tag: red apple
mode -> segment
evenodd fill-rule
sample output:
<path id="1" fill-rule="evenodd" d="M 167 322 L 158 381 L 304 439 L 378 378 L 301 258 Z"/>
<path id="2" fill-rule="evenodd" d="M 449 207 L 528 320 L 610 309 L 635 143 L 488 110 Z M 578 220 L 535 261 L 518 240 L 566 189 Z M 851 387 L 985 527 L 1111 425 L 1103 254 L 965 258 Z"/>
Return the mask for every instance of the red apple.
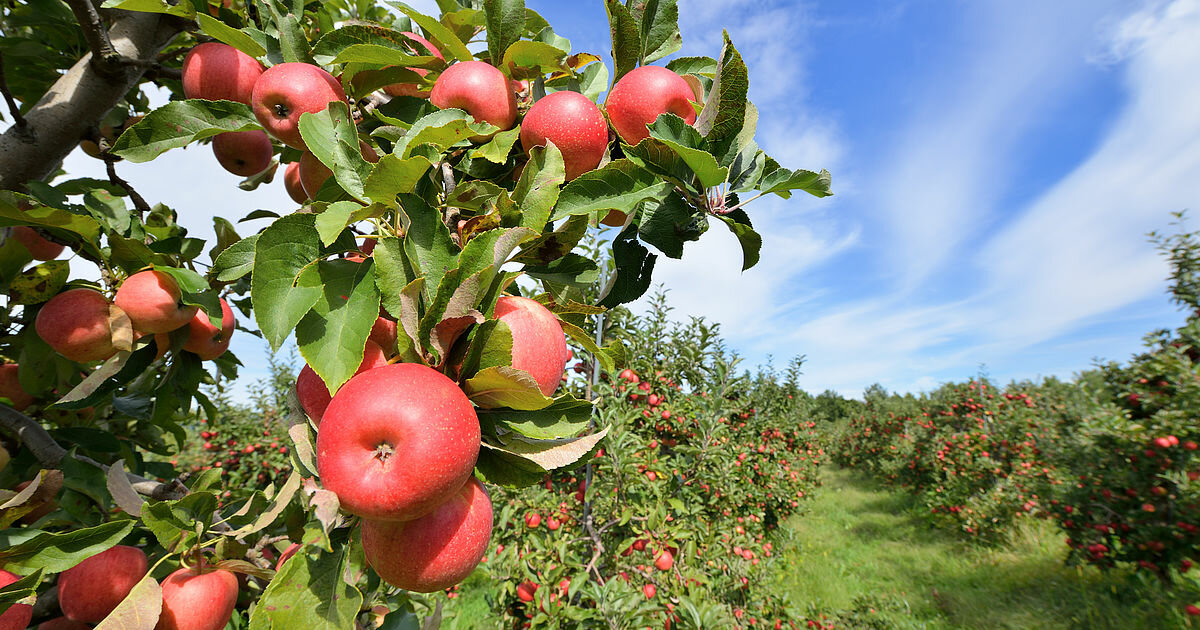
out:
<path id="1" fill-rule="evenodd" d="M 594 102 L 580 93 L 569 91 L 559 91 L 547 95 L 533 104 L 523 119 L 520 134 L 521 144 L 527 154 L 534 146 L 545 146 L 548 140 L 553 142 L 561 152 L 564 160 L 567 181 L 596 168 L 604 157 L 608 144 L 608 126 L 604 116 Z"/>
<path id="2" fill-rule="evenodd" d="M 220 302 L 222 311 L 221 328 L 217 329 L 211 322 L 208 315 L 202 310 L 198 310 L 192 319 L 187 323 L 189 335 L 182 349 L 195 353 L 203 360 L 209 360 L 217 358 L 227 350 L 235 327 L 234 315 L 225 299 L 221 297 Z"/>
<path id="3" fill-rule="evenodd" d="M 186 56 L 182 68 L 182 80 L 185 97 L 209 100 L 228 100 L 251 104 L 252 91 L 256 82 L 264 72 L 261 64 L 253 58 L 231 46 L 214 41 L 195 46 Z"/>
<path id="4" fill-rule="evenodd" d="M 37 630 L 90 630 L 92 626 L 86 623 L 71 620 L 65 617 L 59 617 L 42 623 L 37 626 Z"/>
<path id="5" fill-rule="evenodd" d="M 479 61 L 466 61 L 457 63 L 447 68 L 437 79 L 430 95 L 430 102 L 441 109 L 456 108 L 464 110 L 477 121 L 490 123 L 502 130 L 510 129 L 515 123 L 517 112 L 515 96 L 505 75 L 492 65 Z M 485 137 L 472 140 L 482 141 Z"/>
<path id="6" fill-rule="evenodd" d="M 489 543 L 493 522 L 492 504 L 482 484 L 472 476 L 458 491 L 428 514 L 414 520 L 399 522 L 364 520 L 362 524 L 362 545 L 367 560 L 383 580 L 394 586 L 411 591 L 429 593 L 449 588 L 465 579 L 481 561 Z"/>
<path id="7" fill-rule="evenodd" d="M 136 547 L 118 545 L 85 560 L 60 574 L 58 585 L 59 605 L 64 615 L 71 620 L 89 623 L 98 623 L 108 616 L 146 574 L 148 563 L 145 553 Z"/>
<path id="8" fill-rule="evenodd" d="M 175 279 L 166 273 L 155 270 L 144 270 L 131 275 L 122 283 L 115 296 L 114 303 L 127 314 L 134 328 L 140 332 L 153 334 L 170 332 L 184 326 L 196 315 L 198 306 L 182 304 L 181 291 Z"/>
<path id="9" fill-rule="evenodd" d="M 672 552 L 668 549 L 664 549 L 657 554 L 654 561 L 654 566 L 661 571 L 667 571 L 671 569 L 673 565 L 674 559 Z"/>
<path id="10" fill-rule="evenodd" d="M 529 602 L 533 601 L 535 592 L 539 586 L 527 580 L 518 585 L 516 591 L 518 598 L 525 602 Z"/>
<path id="11" fill-rule="evenodd" d="M 536 529 L 540 524 L 542 519 L 540 514 L 536 512 L 528 512 L 525 517 L 525 522 L 526 526 L 532 529 Z"/>
<path id="12" fill-rule="evenodd" d="M 301 545 L 297 543 L 291 543 L 281 554 L 275 568 L 277 572 L 281 570 L 282 566 L 301 549 Z"/>
<path id="13" fill-rule="evenodd" d="M 644 596 L 648 599 L 653 599 L 656 595 L 657 590 L 655 584 L 645 584 L 643 590 Z"/>
<path id="14" fill-rule="evenodd" d="M 419 85 L 404 83 L 385 86 L 383 91 L 392 97 L 403 96 L 410 96 L 420 98 L 429 98 L 430 91 L 421 89 Z M 442 53 L 430 42 L 416 33 L 409 32 L 400 33 L 422 47 L 431 55 L 440 59 L 444 59 Z M 423 77 L 428 74 L 428 70 L 420 68 L 409 68 L 414 72 Z M 413 45 L 412 49 L 420 55 L 424 54 Z"/>
<path id="15" fill-rule="evenodd" d="M 396 322 L 381 315 L 373 325 L 369 339 L 381 347 L 385 355 L 389 356 L 395 353 L 397 349 L 398 333 L 398 327 Z"/>
<path id="16" fill-rule="evenodd" d="M 66 246 L 47 240 L 30 227 L 20 226 L 12 228 L 11 237 L 25 247 L 30 253 L 33 259 L 44 261 L 52 260 L 58 257 L 64 250 Z"/>
<path id="17" fill-rule="evenodd" d="M 542 393 L 551 396 L 561 381 L 569 355 L 562 327 L 555 315 L 539 303 L 531 299 L 518 296 L 505 296 L 498 300 L 494 311 L 495 317 L 506 324 L 511 330 L 513 339 L 512 354 L 512 367 L 529 372 L 537 382 Z"/>
<path id="18" fill-rule="evenodd" d="M 18 378 L 19 365 L 14 363 L 0 365 L 0 397 L 8 398 L 16 410 L 22 411 L 34 402 L 34 398 L 21 387 Z"/>
<path id="19" fill-rule="evenodd" d="M 296 390 L 298 399 L 307 414 L 319 425 L 323 415 L 332 398 L 329 390 L 325 383 L 310 366 L 304 365 L 297 379 Z M 375 343 L 369 340 L 365 344 L 364 357 L 356 373 L 361 373 L 374 368 L 387 365 L 387 359 L 382 349 Z"/>
<path id="20" fill-rule="evenodd" d="M 696 96 L 687 81 L 671 70 L 657 66 L 642 66 L 627 73 L 616 83 L 606 100 L 605 107 L 612 124 L 623 141 L 632 146 L 650 135 L 646 125 L 653 124 L 661 113 L 674 113 L 691 125 L 698 118 L 691 102 Z"/>
<path id="21" fill-rule="evenodd" d="M 305 152 L 298 161 L 299 167 L 298 173 L 302 188 L 308 198 L 315 199 L 318 192 L 322 186 L 332 175 L 332 171 L 321 162 L 311 152 Z M 378 162 L 379 158 L 371 146 L 364 142 L 360 141 L 360 150 L 364 158 L 371 163 Z"/>
<path id="22" fill-rule="evenodd" d="M 38 335 L 52 348 L 69 359 L 80 362 L 86 362 L 107 359 L 115 353 L 109 319 L 111 305 L 101 293 L 91 289 L 80 288 L 68 290 L 55 296 L 42 307 L 35 320 L 35 329 Z"/>
<path id="23" fill-rule="evenodd" d="M 264 72 L 255 83 L 251 103 L 256 117 L 267 132 L 288 146 L 302 150 L 307 149 L 298 127 L 301 114 L 306 112 L 317 113 L 325 110 L 331 102 L 345 102 L 347 97 L 339 81 L 319 66 L 295 62 L 277 64 Z"/>
<path id="24" fill-rule="evenodd" d="M 299 161 L 288 163 L 286 166 L 283 179 L 286 192 L 292 200 L 299 204 L 303 204 L 308 201 L 308 197 L 304 190 L 300 179 L 299 168 Z"/>
<path id="25" fill-rule="evenodd" d="M 194 569 L 184 567 L 170 574 L 162 583 L 163 607 L 155 630 L 222 630 L 230 620 L 238 595 L 238 583 L 234 574 L 224 570 L 201 569 L 199 573 Z"/>
<path id="26" fill-rule="evenodd" d="M 213 138 L 212 147 L 215 157 L 223 168 L 233 174 L 246 177 L 260 173 L 270 166 L 273 153 L 273 147 L 267 134 L 261 130 L 249 130 L 249 131 L 221 133 Z"/>
<path id="27" fill-rule="evenodd" d="M 33 613 L 32 606 L 27 604 L 18 604 L 9 607 L 0 617 L 0 630 L 23 630 L 29 625 Z M 20 576 L 0 568 L 0 587 L 5 587 L 19 580 Z"/>
<path id="28" fill-rule="evenodd" d="M 481 434 L 475 409 L 457 384 L 438 371 L 418 364 L 398 363 L 362 372 L 349 380 L 334 396 L 323 417 L 317 441 L 317 464 L 324 486 L 338 495 L 343 510 L 370 519 L 400 521 L 414 519 L 429 513 L 460 489 L 471 475 L 477 458 Z"/>

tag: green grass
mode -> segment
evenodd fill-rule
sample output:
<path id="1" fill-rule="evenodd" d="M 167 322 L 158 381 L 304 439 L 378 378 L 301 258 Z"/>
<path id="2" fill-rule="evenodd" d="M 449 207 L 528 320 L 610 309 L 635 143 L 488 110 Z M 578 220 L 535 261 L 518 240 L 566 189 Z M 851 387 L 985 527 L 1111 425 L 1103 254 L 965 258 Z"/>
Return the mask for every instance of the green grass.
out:
<path id="1" fill-rule="evenodd" d="M 1188 628 L 1190 624 L 1181 611 L 1186 602 L 1167 598 L 1154 585 L 1138 584 L 1125 573 L 1102 573 L 1095 569 L 1063 567 L 1064 540 L 1051 523 L 1029 519 L 1018 526 L 1009 544 L 987 549 L 956 538 L 952 533 L 933 529 L 913 513 L 913 499 L 901 492 L 889 490 L 852 471 L 825 470 L 823 487 L 804 514 L 795 517 L 787 523 L 793 538 L 785 552 L 778 588 L 788 593 L 794 603 L 837 618 L 837 628 L 967 629 L 1070 629 Z"/>

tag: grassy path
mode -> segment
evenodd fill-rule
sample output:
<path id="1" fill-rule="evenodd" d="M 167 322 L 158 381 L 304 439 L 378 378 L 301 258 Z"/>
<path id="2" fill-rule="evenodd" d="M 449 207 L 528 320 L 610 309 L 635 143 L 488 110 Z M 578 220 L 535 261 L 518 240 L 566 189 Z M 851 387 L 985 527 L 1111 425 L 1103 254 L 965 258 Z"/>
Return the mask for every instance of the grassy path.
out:
<path id="1" fill-rule="evenodd" d="M 1063 567 L 1062 562 L 1063 540 L 1051 525 L 1038 521 L 1025 522 L 1008 546 L 987 550 L 964 544 L 949 533 L 935 530 L 911 514 L 912 500 L 903 493 L 891 491 L 852 471 L 826 470 L 823 487 L 805 512 L 788 523 L 793 538 L 786 552 L 786 568 L 778 586 L 800 607 L 811 601 L 813 608 L 837 618 L 837 628 L 897 628 L 901 629 L 1000 628 L 1076 629 L 1187 628 L 1189 623 L 1179 612 L 1183 603 L 1164 601 L 1154 589 L 1132 585 L 1125 575 L 1104 575 L 1095 570 Z"/>

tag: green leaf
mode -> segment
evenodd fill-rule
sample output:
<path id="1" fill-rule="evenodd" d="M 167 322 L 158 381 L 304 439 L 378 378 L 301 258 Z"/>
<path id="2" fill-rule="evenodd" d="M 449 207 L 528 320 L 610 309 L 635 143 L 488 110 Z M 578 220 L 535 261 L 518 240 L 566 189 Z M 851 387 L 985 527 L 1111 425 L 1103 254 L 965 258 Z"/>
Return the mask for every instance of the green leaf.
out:
<path id="1" fill-rule="evenodd" d="M 204 13 L 198 13 L 196 17 L 202 31 L 217 40 L 233 47 L 256 59 L 267 54 L 267 50 L 259 44 L 255 40 L 238 29 L 231 27 L 220 21 Z"/>
<path id="2" fill-rule="evenodd" d="M 334 553 L 324 552 L 315 557 L 305 553 L 299 553 L 291 560 L 284 564 L 266 588 L 250 616 L 248 630 L 271 630 L 275 628 L 304 628 L 310 630 L 340 630 L 353 627 L 362 602 L 362 594 L 342 578 L 349 554 L 348 546 L 343 546 Z"/>
<path id="3" fill-rule="evenodd" d="M 509 47 L 520 40 L 525 31 L 526 11 L 524 0 L 483 0 L 483 6 L 486 17 L 486 29 L 489 55 L 492 65 L 500 66 L 500 59 L 506 56 Z"/>
<path id="4" fill-rule="evenodd" d="M 520 410 L 536 410 L 545 408 L 552 404 L 553 400 L 542 393 L 537 382 L 529 373 L 507 366 L 497 366 L 482 369 L 476 375 L 462 383 L 463 390 L 475 404 L 485 409 L 490 408 L 505 407 Z"/>
<path id="5" fill-rule="evenodd" d="M 210 258 L 215 261 L 219 254 L 226 249 L 242 239 L 237 233 L 235 227 L 228 220 L 221 217 L 213 217 L 214 231 L 217 238 L 216 244 L 210 251 Z"/>
<path id="6" fill-rule="evenodd" d="M 198 99 L 172 101 L 161 107 L 152 111 L 140 121 L 124 131 L 115 143 L 111 152 L 135 163 L 150 161 L 170 149 L 183 147 L 195 141 L 227 132 L 261 129 L 248 105 L 231 101 L 209 101 Z"/>
<path id="7" fill-rule="evenodd" d="M 106 0 L 100 7 L 107 9 L 119 9 L 139 12 L 167 14 L 189 19 L 195 18 L 196 12 L 191 2 L 169 3 L 165 0 Z"/>
<path id="8" fill-rule="evenodd" d="M 315 225 L 322 244 L 327 247 L 331 245 L 346 228 L 355 212 L 364 209 L 361 205 L 352 201 L 343 201 L 330 204 L 325 210 L 316 215 Z"/>
<path id="9" fill-rule="evenodd" d="M 766 158 L 762 178 L 755 188 L 764 193 L 773 193 L 785 198 L 790 198 L 791 190 L 801 190 L 819 198 L 832 195 L 831 188 L 831 176 L 829 172 L 823 169 L 820 173 L 804 170 L 793 171 L 780 167 L 772 158 Z"/>
<path id="10" fill-rule="evenodd" d="M 363 183 L 374 167 L 363 157 L 359 139 L 347 103 L 331 102 L 327 108 L 317 113 L 305 112 L 300 117 L 299 128 L 308 150 L 324 165 L 331 170 L 336 181 L 344 190 L 357 199 L 365 199 Z"/>
<path id="11" fill-rule="evenodd" d="M 600 362 L 602 368 L 609 373 L 613 372 L 623 354 L 613 351 L 613 347 L 623 349 L 624 347 L 619 341 L 615 341 L 604 348 L 598 346 L 592 336 L 582 329 L 564 320 L 560 320 L 560 324 L 568 337 L 580 345 Z"/>
<path id="12" fill-rule="evenodd" d="M 470 158 L 483 159 L 493 163 L 500 164 L 506 163 L 520 132 L 520 125 L 508 130 L 499 132 L 488 142 L 473 149 L 469 153 Z"/>
<path id="13" fill-rule="evenodd" d="M 719 66 L 717 60 L 707 57 L 695 56 L 697 57 L 679 57 L 669 62 L 666 67 L 680 75 L 693 74 L 698 76 L 711 78 L 715 76 Z"/>
<path id="14" fill-rule="evenodd" d="M 194 271 L 184 268 L 156 265 L 154 269 L 170 276 L 175 280 L 181 291 L 181 302 L 187 305 L 194 305 L 203 309 L 208 315 L 213 325 L 220 329 L 222 318 L 222 310 L 217 292 L 212 290 L 202 276 Z"/>
<path id="15" fill-rule="evenodd" d="M 642 63 L 650 63 L 680 50 L 683 43 L 678 24 L 678 9 L 675 0 L 645 0 L 647 1 L 630 3 L 629 12 L 640 26 L 641 38 Z"/>
<path id="16" fill-rule="evenodd" d="M 463 42 L 449 29 L 434 18 L 420 13 L 403 3 L 390 0 L 386 2 L 399 10 L 420 26 L 439 48 L 443 53 L 447 53 L 459 61 L 469 61 L 475 58 Z"/>
<path id="17" fill-rule="evenodd" d="M 563 257 L 543 265 L 534 265 L 526 266 L 522 271 L 527 275 L 536 279 L 557 284 L 574 286 L 583 289 L 589 288 L 600 279 L 599 269 L 596 262 L 584 256 L 573 253 L 569 253 Z"/>
<path id="18" fill-rule="evenodd" d="M 627 159 L 621 159 L 610 162 L 602 168 L 585 173 L 566 185 L 559 196 L 557 208 L 552 219 L 556 221 L 566 216 L 596 213 L 600 211 L 617 210 L 628 213 L 644 200 L 664 198 L 673 188 L 672 183 L 662 181 L 652 173 Z"/>
<path id="19" fill-rule="evenodd" d="M 738 240 L 743 250 L 743 271 L 752 268 L 759 260 L 759 254 L 762 244 L 761 236 L 752 228 L 749 218 L 744 211 L 740 209 L 728 214 L 717 215 L 729 228 Z"/>
<path id="20" fill-rule="evenodd" d="M 401 31 L 373 24 L 349 24 L 323 34 L 313 47 L 312 53 L 315 60 L 322 65 L 334 64 L 334 59 L 348 49 L 357 45 L 369 45 L 404 52 L 410 50 L 413 42 Z"/>
<path id="21" fill-rule="evenodd" d="M 402 201 L 401 208 L 410 221 L 404 239 L 404 247 L 409 261 L 416 266 L 416 272 L 413 278 L 409 278 L 405 283 L 409 282 L 417 276 L 424 276 L 426 291 L 431 296 L 440 286 L 443 275 L 449 270 L 458 267 L 459 247 L 451 240 L 449 230 L 442 221 L 440 212 L 415 196 L 406 196 Z"/>
<path id="22" fill-rule="evenodd" d="M 512 336 L 511 331 L 507 324 L 499 320 L 487 320 L 473 331 L 471 344 L 463 361 L 460 373 L 460 378 L 470 378 L 477 374 L 479 370 L 491 367 L 512 366 Z"/>
<path id="23" fill-rule="evenodd" d="M 416 121 L 405 136 L 398 140 L 392 153 L 403 158 L 408 157 L 414 149 L 422 145 L 429 144 L 441 150 L 458 144 L 467 142 L 470 138 L 481 135 L 486 135 L 496 132 L 497 128 L 487 123 L 475 123 L 473 117 L 462 110 L 450 108 L 431 113 Z"/>
<path id="24" fill-rule="evenodd" d="M 504 53 L 502 61 L 501 69 L 514 78 L 534 78 L 558 71 L 567 71 L 567 53 L 559 48 L 550 44 L 534 41 L 523 40 L 512 43 Z"/>
<path id="25" fill-rule="evenodd" d="M 387 46 L 375 44 L 353 44 L 342 50 L 331 63 L 360 63 L 403 66 L 409 68 L 415 67 L 422 68 L 435 68 L 444 65 L 444 61 L 432 55 L 423 56 L 413 55 L 406 51 Z"/>
<path id="26" fill-rule="evenodd" d="M 628 226 L 613 242 L 613 257 L 616 267 L 616 274 L 603 298 L 597 305 L 609 308 L 636 300 L 649 288 L 656 257 L 637 241 L 634 226 Z"/>
<path id="27" fill-rule="evenodd" d="M 279 33 L 280 52 L 284 62 L 294 62 L 314 64 L 308 40 L 298 18 L 293 13 L 283 14 L 275 12 L 274 17 Z M 273 12 L 275 5 L 271 5 Z"/>
<path id="28" fill-rule="evenodd" d="M 553 404 L 539 410 L 521 411 L 511 409 L 479 410 L 480 422 L 490 423 L 535 439 L 558 439 L 572 437 L 587 429 L 594 410 L 593 403 L 584 400 L 580 400 L 564 395 L 555 399 Z"/>
<path id="29" fill-rule="evenodd" d="M 210 523 L 217 508 L 217 498 L 213 492 L 205 491 L 198 492 L 194 491 L 183 498 L 175 501 L 147 502 L 143 504 L 141 516 L 143 522 L 164 548 L 172 549 L 176 544 L 193 542 L 198 535 L 196 530 L 198 524 L 203 525 Z"/>
<path id="30" fill-rule="evenodd" d="M 521 211 L 521 226 L 529 228 L 539 233 L 543 231 L 560 197 L 561 187 L 565 180 L 565 165 L 561 152 L 552 141 L 547 140 L 547 146 L 533 148 L 521 176 L 512 193 L 511 199 Z"/>
<path id="31" fill-rule="evenodd" d="M 556 469 L 569 467 L 583 461 L 597 449 L 599 443 L 608 434 L 606 429 L 597 433 L 576 438 L 556 440 L 534 440 L 514 434 L 502 445 L 486 441 L 482 442 L 476 471 L 489 482 L 512 487 L 525 487 L 539 482 L 545 473 Z"/>
<path id="32" fill-rule="evenodd" d="M 317 279 L 316 274 L 301 274 L 321 257 L 319 237 L 314 225 L 315 217 L 310 214 L 294 214 L 280 218 L 260 234 L 255 246 L 251 287 L 251 295 L 255 319 L 266 340 L 274 350 L 278 350 L 294 328 L 322 296 L 322 287 L 310 283 Z"/>
<path id="33" fill-rule="evenodd" d="M 256 245 L 260 235 L 256 234 L 239 241 L 227 248 L 218 255 L 209 274 L 220 282 L 232 282 L 250 273 L 254 265 Z"/>
<path id="34" fill-rule="evenodd" d="M 96 626 L 96 630 L 129 630 L 154 628 L 160 615 L 163 603 L 162 589 L 152 575 L 148 574 L 139 581 L 116 607 Z"/>
<path id="35" fill-rule="evenodd" d="M 659 114 L 658 119 L 648 127 L 651 137 L 658 139 L 675 152 L 700 179 L 701 191 L 723 184 L 728 177 L 729 169 L 719 166 L 716 157 L 701 148 L 705 142 L 697 130 L 673 113 Z"/>
<path id="36" fill-rule="evenodd" d="M 642 56 L 641 41 L 638 24 L 629 11 L 619 0 L 605 0 L 605 6 L 608 17 L 612 42 L 612 56 L 615 64 L 613 80 L 615 84 L 623 75 L 637 67 L 638 63 Z"/>
<path id="37" fill-rule="evenodd" d="M 545 233 L 524 246 L 520 253 L 514 259 L 515 261 L 527 264 L 547 264 L 570 253 L 587 233 L 588 221 L 587 216 L 572 216 L 566 221 L 560 224 L 553 232 Z"/>
<path id="38" fill-rule="evenodd" d="M 32 605 L 36 602 L 37 594 L 37 589 L 43 579 L 43 572 L 40 568 L 21 578 L 0 588 L 0 620 L 4 617 L 7 609 L 12 605 L 17 604 Z"/>
<path id="39" fill-rule="evenodd" d="M 29 539 L 0 551 L 0 565 L 11 572 L 22 573 L 39 569 L 47 573 L 59 573 L 94 555 L 98 554 L 116 545 L 133 530 L 136 521 L 123 519 L 106 523 L 96 526 L 59 533 L 42 532 Z"/>
<path id="40" fill-rule="evenodd" d="M 20 273 L 9 283 L 8 290 L 13 304 L 38 304 L 48 300 L 60 292 L 67 282 L 70 274 L 69 262 L 65 260 L 54 260 L 41 263 Z"/>
<path id="41" fill-rule="evenodd" d="M 314 282 L 323 289 L 318 299 L 296 328 L 296 338 L 302 356 L 333 393 L 352 377 L 363 360 L 364 347 L 372 327 L 379 315 L 380 297 L 375 284 L 374 260 L 368 259 L 361 263 L 344 260 L 322 261 L 304 273 L 315 277 Z"/>
<path id="42" fill-rule="evenodd" d="M 695 241 L 707 230 L 708 225 L 705 213 L 694 210 L 677 191 L 672 191 L 662 202 L 647 202 L 644 206 L 638 228 L 638 235 L 644 241 L 654 246 L 670 258 L 681 259 L 684 242 Z"/>
<path id="43" fill-rule="evenodd" d="M 730 40 L 727 31 L 724 35 L 724 46 L 713 86 L 709 93 L 703 108 L 695 124 L 695 128 L 706 138 L 707 149 L 711 154 L 719 156 L 726 154 L 741 132 L 745 123 L 749 79 L 748 70 L 739 53 Z"/>
<path id="44" fill-rule="evenodd" d="M 402 159 L 393 153 L 384 156 L 376 164 L 364 183 L 363 190 L 366 197 L 375 203 L 394 204 L 397 195 L 413 192 L 421 179 L 429 170 L 432 165 L 429 159 L 423 156 L 414 156 Z"/>

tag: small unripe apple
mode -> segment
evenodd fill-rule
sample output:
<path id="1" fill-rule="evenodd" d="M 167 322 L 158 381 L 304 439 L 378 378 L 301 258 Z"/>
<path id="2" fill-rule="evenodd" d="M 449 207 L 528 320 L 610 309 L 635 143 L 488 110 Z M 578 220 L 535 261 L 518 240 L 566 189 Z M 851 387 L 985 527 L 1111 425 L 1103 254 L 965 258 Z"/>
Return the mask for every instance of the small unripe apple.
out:
<path id="1" fill-rule="evenodd" d="M 89 623 L 98 623 L 108 616 L 146 574 L 148 563 L 145 553 L 136 547 L 118 545 L 85 560 L 60 574 L 58 585 L 59 605 L 64 615 L 71 620 Z"/>
<path id="2" fill-rule="evenodd" d="M 222 133 L 213 138 L 212 147 L 215 157 L 223 168 L 233 174 L 246 177 L 260 173 L 270 166 L 273 153 L 273 147 L 267 134 L 261 130 L 251 130 L 247 131 Z"/>
<path id="3" fill-rule="evenodd" d="M 596 168 L 604 157 L 608 144 L 608 126 L 601 111 L 589 98 L 579 93 L 570 91 L 559 91 L 547 95 L 533 104 L 523 119 L 520 134 L 521 143 L 527 155 L 534 146 L 545 146 L 548 140 L 553 142 L 562 153 L 567 181 Z"/>
<path id="4" fill-rule="evenodd" d="M 175 279 L 166 273 L 158 270 L 144 270 L 129 276 L 118 289 L 113 302 L 126 313 L 135 329 L 141 332 L 153 334 L 170 332 L 187 324 L 196 315 L 197 306 L 183 304 L 181 291 Z"/>
<path id="5" fill-rule="evenodd" d="M 298 162 L 298 175 L 303 190 L 308 198 L 315 199 L 319 190 L 332 175 L 332 171 L 321 162 L 310 152 L 305 152 Z M 379 158 L 377 154 L 371 146 L 364 142 L 360 141 L 360 150 L 363 157 L 369 162 L 374 163 L 378 162 Z"/>
<path id="6" fill-rule="evenodd" d="M 260 62 L 231 46 L 213 41 L 195 46 L 186 56 L 182 68 L 182 80 L 185 97 L 191 99 L 228 100 L 251 104 L 252 91 L 256 82 L 264 72 Z"/>
<path id="7" fill-rule="evenodd" d="M 296 390 L 297 396 L 302 407 L 318 426 L 321 421 L 322 417 L 332 398 L 328 388 L 325 383 L 307 363 L 297 377 Z M 364 357 L 356 373 L 358 374 L 377 367 L 387 366 L 387 358 L 381 348 L 375 342 L 367 340 L 364 350 Z"/>
<path id="8" fill-rule="evenodd" d="M 89 630 L 93 627 L 91 625 L 83 622 L 74 621 L 65 617 L 59 617 L 42 623 L 37 626 L 37 630 Z"/>
<path id="9" fill-rule="evenodd" d="M 646 125 L 653 124 L 660 114 L 673 113 L 684 119 L 690 125 L 698 118 L 691 102 L 696 96 L 688 82 L 671 70 L 657 66 L 642 66 L 627 73 L 617 82 L 608 96 L 605 105 L 609 118 L 621 139 L 632 146 L 650 135 Z"/>
<path id="10" fill-rule="evenodd" d="M 47 240 L 30 227 L 20 226 L 12 228 L 11 238 L 18 242 L 27 249 L 34 260 L 48 261 L 57 258 L 64 250 L 66 246 Z"/>
<path id="11" fill-rule="evenodd" d="M 90 289 L 81 288 L 68 290 L 55 296 L 42 307 L 35 320 L 35 329 L 40 338 L 52 348 L 67 358 L 79 362 L 87 362 L 106 359 L 115 354 L 110 323 L 110 303 L 100 292 Z"/>
<path id="12" fill-rule="evenodd" d="M 482 484 L 472 476 L 458 491 L 428 514 L 414 520 L 398 522 L 363 520 L 361 533 L 363 549 L 367 561 L 383 580 L 394 586 L 411 591 L 429 593 L 449 588 L 465 579 L 481 561 L 489 543 L 493 522 L 492 504 Z"/>
<path id="13" fill-rule="evenodd" d="M 198 310 L 187 325 L 189 335 L 182 349 L 195 353 L 203 360 L 212 360 L 223 354 L 228 348 L 235 325 L 235 321 L 232 311 L 224 298 L 219 298 L 222 311 L 221 327 L 219 331 L 211 322 L 208 315 L 202 310 Z"/>
<path id="14" fill-rule="evenodd" d="M 505 131 L 514 125 L 517 114 L 516 100 L 508 79 L 499 69 L 487 63 L 479 61 L 463 61 L 450 66 L 439 75 L 430 95 L 430 103 L 442 109 L 455 108 L 464 110 L 479 122 L 487 122 Z"/>
<path id="15" fill-rule="evenodd" d="M 495 317 L 506 324 L 512 333 L 512 367 L 530 373 L 537 382 L 542 393 L 551 396 L 561 381 L 569 355 L 563 329 L 556 316 L 541 304 L 528 298 L 517 296 L 505 296 L 498 299 L 494 313 Z"/>
<path id="16" fill-rule="evenodd" d="M 288 163 L 286 166 L 283 179 L 286 192 L 293 201 L 299 204 L 303 204 L 308 201 L 308 197 L 304 190 L 300 179 L 299 168 L 299 161 Z"/>
<path id="17" fill-rule="evenodd" d="M 325 110 L 331 102 L 344 102 L 348 99 L 339 81 L 320 67 L 306 63 L 288 62 L 273 66 L 262 74 L 254 85 L 251 103 L 255 116 L 268 133 L 288 146 L 302 150 L 307 149 L 298 127 L 300 117 L 304 112 L 317 113 Z"/>
<path id="18" fill-rule="evenodd" d="M 0 397 L 8 398 L 16 410 L 22 411 L 34 402 L 34 398 L 21 387 L 18 377 L 19 369 L 18 363 L 0 365 Z"/>
<path id="19" fill-rule="evenodd" d="M 459 490 L 472 474 L 479 449 L 480 429 L 474 407 L 458 385 L 442 373 L 419 364 L 399 363 L 373 369 L 354 376 L 338 391 L 324 413 L 317 440 L 317 463 L 322 483 L 339 497 L 342 510 L 375 520 L 411 520 L 427 514 Z"/>
<path id="20" fill-rule="evenodd" d="M 168 576 L 162 583 L 163 607 L 155 630 L 222 630 L 231 618 L 238 595 L 238 583 L 234 574 L 224 570 L 201 569 L 200 573 L 190 568 L 181 568 Z"/>
<path id="21" fill-rule="evenodd" d="M 402 96 L 410 96 L 420 98 L 429 98 L 430 90 L 423 90 L 416 84 L 401 83 L 384 86 L 384 92 L 393 97 Z M 400 33 L 425 49 L 431 55 L 440 59 L 444 59 L 442 53 L 428 40 L 415 33 L 408 31 Z M 423 77 L 428 74 L 428 70 L 421 68 L 409 68 L 414 72 Z M 417 50 L 416 46 L 412 46 L 414 51 L 423 56 L 424 52 Z"/>
<path id="22" fill-rule="evenodd" d="M 33 610 L 31 605 L 25 604 L 17 604 L 9 607 L 4 613 L 0 614 L 0 630 L 24 630 L 29 624 L 32 618 Z M 20 576 L 0 568 L 0 587 L 5 587 L 19 580 Z"/>

